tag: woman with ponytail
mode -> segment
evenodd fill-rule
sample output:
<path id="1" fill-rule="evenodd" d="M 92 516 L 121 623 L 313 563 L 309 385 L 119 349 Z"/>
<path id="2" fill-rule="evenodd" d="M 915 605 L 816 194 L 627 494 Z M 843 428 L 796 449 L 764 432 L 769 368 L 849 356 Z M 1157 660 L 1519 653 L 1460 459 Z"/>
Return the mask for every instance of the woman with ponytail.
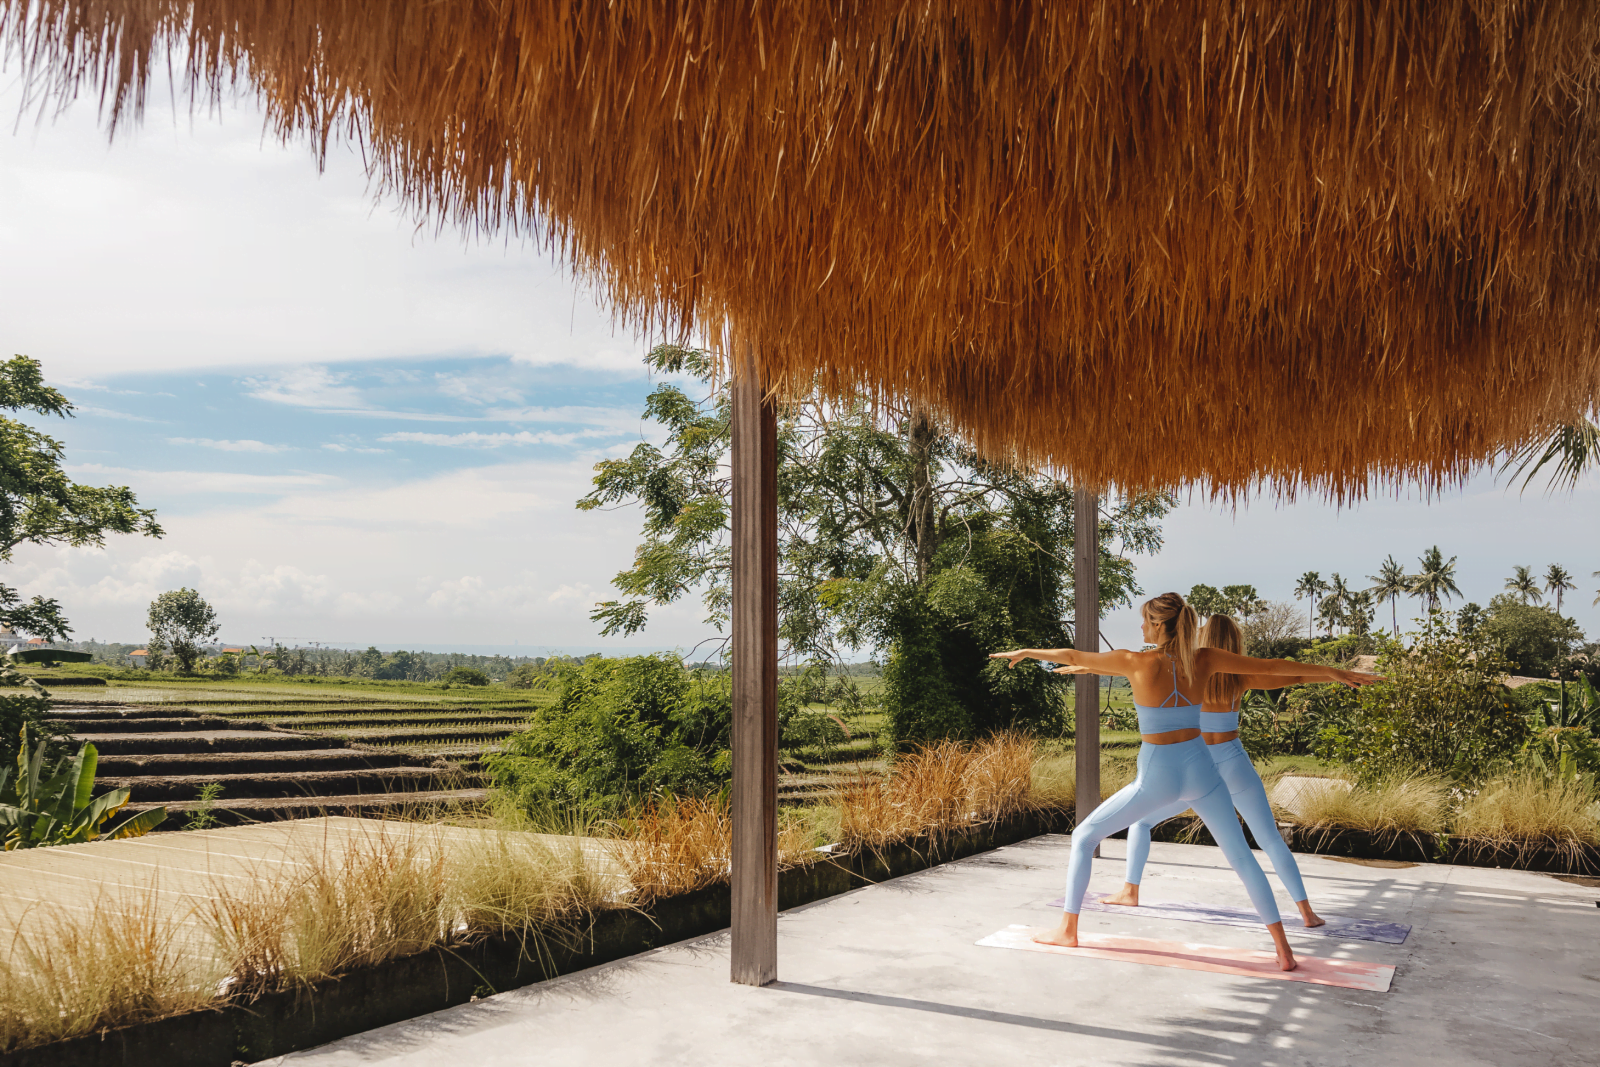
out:
<path id="1" fill-rule="evenodd" d="M 1181 802 L 1200 816 L 1245 886 L 1257 911 L 1271 934 L 1282 969 L 1291 971 L 1296 965 L 1266 878 L 1243 837 L 1229 793 L 1201 738 L 1200 715 L 1205 687 L 1214 674 L 1296 678 L 1307 672 L 1307 666 L 1290 661 L 1259 659 L 1197 644 L 1197 616 L 1178 593 L 1166 593 L 1147 602 L 1142 608 L 1144 641 L 1154 647 L 1145 651 L 1082 652 L 1070 649 L 1025 649 L 993 654 L 1012 665 L 1029 658 L 1128 678 L 1139 717 L 1141 743 L 1136 780 L 1102 804 L 1075 828 L 1072 839 L 1063 916 L 1055 931 L 1035 937 L 1039 942 L 1076 947 L 1078 915 L 1087 886 L 1094 852 L 1104 837 Z M 1375 676 L 1330 670 L 1333 679 L 1355 686 L 1377 680 Z"/>
<path id="2" fill-rule="evenodd" d="M 1233 805 L 1243 817 L 1257 843 L 1273 862 L 1274 870 L 1298 908 L 1306 928 L 1325 925 L 1312 909 L 1297 863 L 1278 830 L 1264 786 L 1239 739 L 1239 701 L 1244 692 L 1251 689 L 1277 689 L 1288 685 L 1343 681 L 1342 672 L 1318 665 L 1302 665 L 1297 677 L 1216 673 L 1206 682 L 1199 726 L 1208 752 L 1230 794 Z M 1103 901 L 1132 907 L 1139 904 L 1139 886 L 1149 853 L 1152 828 L 1188 809 L 1176 802 L 1129 825 L 1124 889 Z M 1236 621 L 1225 615 L 1213 614 L 1201 630 L 1200 645 L 1238 654 L 1243 650 L 1243 638 Z M 1061 673 L 1102 673 L 1083 667 L 1067 667 Z"/>

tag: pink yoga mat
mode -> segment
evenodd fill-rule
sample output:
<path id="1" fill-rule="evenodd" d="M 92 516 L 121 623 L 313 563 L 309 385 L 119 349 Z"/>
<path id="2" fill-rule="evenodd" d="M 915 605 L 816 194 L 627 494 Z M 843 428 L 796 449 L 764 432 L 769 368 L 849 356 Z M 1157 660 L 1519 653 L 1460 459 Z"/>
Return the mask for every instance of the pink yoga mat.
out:
<path id="1" fill-rule="evenodd" d="M 1394 973 L 1394 966 L 1296 954 L 1298 965 L 1295 971 L 1280 971 L 1273 953 L 1227 947 L 1112 935 L 1080 934 L 1080 945 L 1075 948 L 1039 944 L 1030 939 L 1037 927 L 1013 925 L 975 943 L 982 946 L 1114 960 L 1150 965 L 1332 986 L 1387 993 Z"/>

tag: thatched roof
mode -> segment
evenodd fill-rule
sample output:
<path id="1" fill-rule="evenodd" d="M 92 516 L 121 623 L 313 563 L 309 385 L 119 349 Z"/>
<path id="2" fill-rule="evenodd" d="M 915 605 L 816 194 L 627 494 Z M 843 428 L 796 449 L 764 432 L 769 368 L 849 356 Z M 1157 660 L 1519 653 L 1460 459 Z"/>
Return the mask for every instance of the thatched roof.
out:
<path id="1" fill-rule="evenodd" d="M 3 38 L 57 91 L 99 90 L 114 117 L 140 105 L 152 55 L 212 90 L 238 81 L 259 91 L 283 136 L 360 139 L 386 183 L 432 217 L 535 232 L 604 286 L 625 318 L 655 328 L 750 341 L 777 382 L 910 396 L 945 414 L 991 454 L 1056 465 L 1081 478 L 1139 488 L 1199 482 L 1231 490 L 1269 479 L 1347 494 L 1375 475 L 1438 482 L 1600 401 L 1600 100 L 1600 4 L 1508 1 L 1423 4 L 1176 0 L 1039 3 L 760 0 L 0 0 Z"/>

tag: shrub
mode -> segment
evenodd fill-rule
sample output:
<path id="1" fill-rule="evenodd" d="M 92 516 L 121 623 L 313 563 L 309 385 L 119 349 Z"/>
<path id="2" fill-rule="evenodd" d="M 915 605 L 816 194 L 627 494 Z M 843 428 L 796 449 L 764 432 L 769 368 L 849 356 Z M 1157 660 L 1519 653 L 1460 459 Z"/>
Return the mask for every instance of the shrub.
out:
<path id="1" fill-rule="evenodd" d="M 442 682 L 447 686 L 457 685 L 472 686 L 486 686 L 490 684 L 490 678 L 482 671 L 474 668 L 464 667 L 456 667 L 443 676 Z"/>
<path id="2" fill-rule="evenodd" d="M 1515 673 L 1526 676 L 1549 677 L 1584 637 L 1574 621 L 1545 608 L 1524 603 L 1515 595 L 1507 593 L 1494 597 L 1478 629 L 1500 649 Z"/>
<path id="3" fill-rule="evenodd" d="M 1330 724 L 1320 732 L 1315 754 L 1349 764 L 1363 782 L 1414 774 L 1436 774 L 1464 783 L 1479 780 L 1518 750 L 1529 730 L 1525 710 L 1502 682 L 1509 665 L 1481 627 L 1470 634 L 1458 630 L 1449 616 L 1433 611 L 1410 649 L 1390 644 L 1379 658 L 1378 671 L 1385 680 L 1353 692 L 1354 708 L 1347 724 Z"/>
<path id="4" fill-rule="evenodd" d="M 47 692 L 35 681 L 20 673 L 4 660 L 0 661 L 0 702 L 0 768 L 15 765 L 21 748 L 19 741 L 26 726 L 35 737 L 49 740 L 46 755 L 52 759 L 63 755 L 66 749 L 65 742 L 71 736 L 69 726 L 49 718 L 51 706 Z"/>
<path id="5" fill-rule="evenodd" d="M 508 688 L 519 689 L 523 690 L 537 688 L 548 674 L 533 663 L 523 663 L 512 669 L 506 676 L 505 683 Z"/>
<path id="6" fill-rule="evenodd" d="M 688 670 L 675 655 L 656 655 L 559 664 L 554 671 L 560 693 L 554 705 L 533 713 L 526 729 L 509 738 L 503 751 L 487 761 L 494 784 L 525 809 L 554 805 L 617 807 L 631 798 L 657 791 L 694 794 L 714 790 L 728 779 L 731 718 L 731 688 L 728 673 L 703 669 Z"/>

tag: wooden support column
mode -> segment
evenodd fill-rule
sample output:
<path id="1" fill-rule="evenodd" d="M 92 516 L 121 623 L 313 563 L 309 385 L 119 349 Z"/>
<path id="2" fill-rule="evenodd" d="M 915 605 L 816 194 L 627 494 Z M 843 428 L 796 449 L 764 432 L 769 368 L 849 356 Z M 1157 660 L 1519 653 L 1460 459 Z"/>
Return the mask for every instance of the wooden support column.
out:
<path id="1" fill-rule="evenodd" d="M 777 499 L 776 412 L 755 365 L 753 348 L 740 341 L 732 384 L 732 656 L 733 702 L 732 740 L 731 975 L 733 982 L 759 986 L 776 981 L 777 867 Z"/>
<path id="2" fill-rule="evenodd" d="M 1074 646 L 1079 651 L 1095 652 L 1099 649 L 1098 494 L 1080 485 L 1075 491 L 1075 601 Z M 1099 680 L 1097 676 L 1085 674 L 1075 678 L 1075 723 L 1076 821 L 1083 822 L 1100 802 Z"/>

